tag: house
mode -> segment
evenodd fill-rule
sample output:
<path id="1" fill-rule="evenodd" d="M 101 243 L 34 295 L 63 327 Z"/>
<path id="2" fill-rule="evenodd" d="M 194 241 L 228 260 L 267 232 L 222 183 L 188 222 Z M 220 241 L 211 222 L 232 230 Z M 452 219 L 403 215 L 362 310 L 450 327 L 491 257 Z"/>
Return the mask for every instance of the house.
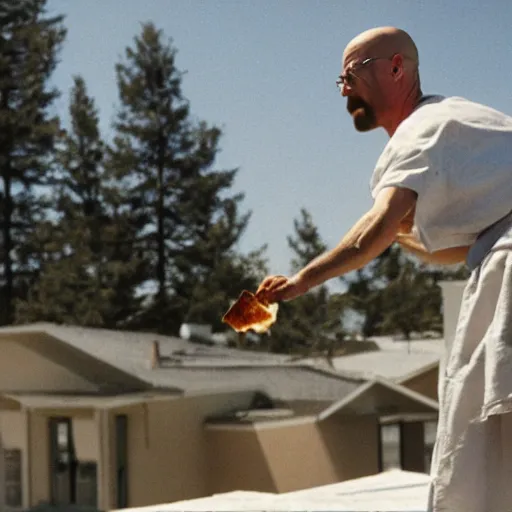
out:
<path id="1" fill-rule="evenodd" d="M 329 370 L 296 363 L 285 356 L 196 344 L 181 339 L 146 333 L 135 333 L 43 324 L 1 328 L 0 393 L 0 487 L 7 511 L 25 509 L 44 503 L 59 505 L 74 504 L 105 510 L 178 501 L 238 489 L 280 493 L 329 484 L 376 473 L 385 467 L 381 427 L 389 418 L 402 419 L 402 445 L 399 453 L 403 468 L 413 470 L 424 467 L 424 437 L 421 424 L 438 410 L 436 401 L 388 379 L 368 379 L 356 373 Z"/>
<path id="2" fill-rule="evenodd" d="M 301 510 L 372 511 L 377 509 L 386 512 L 401 510 L 418 512 L 426 510 L 429 479 L 428 474 L 398 470 L 392 470 L 365 477 L 346 480 L 340 478 L 341 482 L 278 493 L 232 489 L 247 489 L 246 481 L 241 482 L 238 488 L 232 487 L 229 492 L 217 493 L 205 498 L 143 508 L 135 508 L 131 512 L 186 510 L 204 511 L 208 510 Z M 376 390 L 387 393 L 394 391 L 402 393 L 406 384 L 423 387 L 432 395 L 432 374 L 436 375 L 441 372 L 454 335 L 456 320 L 460 306 L 463 283 L 457 282 L 442 283 L 445 339 L 442 344 L 440 357 L 424 366 L 405 372 L 392 367 L 390 377 L 399 382 L 381 381 L 374 378 L 361 386 L 346 397 L 317 416 L 318 421 L 332 417 L 342 410 L 342 420 L 331 432 L 335 433 L 333 437 L 339 439 L 341 425 L 343 438 L 348 440 L 343 455 L 338 459 L 332 455 L 331 462 L 337 460 L 342 466 L 347 464 L 347 460 L 372 458 L 372 451 L 367 449 L 364 422 L 384 412 L 381 405 L 386 401 L 376 397 Z M 217 469 L 224 473 L 226 469 L 218 467 L 229 449 L 233 452 L 232 464 L 236 471 L 240 466 L 240 460 L 254 461 L 259 459 L 253 454 L 261 450 L 268 452 L 264 458 L 268 463 L 268 469 L 275 481 L 277 465 L 273 459 L 285 455 L 282 465 L 287 466 L 287 470 L 276 474 L 293 479 L 301 475 L 301 470 L 305 465 L 312 471 L 319 471 L 319 465 L 311 463 L 310 457 L 313 452 L 327 451 L 332 446 L 329 442 L 318 443 L 314 450 L 299 444 L 310 436 L 298 436 L 298 443 L 291 431 L 282 436 L 279 425 L 273 424 L 278 433 L 267 437 L 264 422 L 260 415 L 260 425 L 253 425 L 253 432 L 261 429 L 262 435 L 252 447 L 239 451 L 239 445 L 228 446 L 228 432 L 223 450 L 215 450 L 215 440 L 211 443 L 216 458 Z M 419 454 L 418 450 L 411 450 L 411 440 L 418 440 L 417 420 L 405 428 L 404 416 L 411 421 L 413 414 L 400 414 L 400 453 L 402 462 L 409 463 L 411 453 Z M 402 394 L 414 398 L 423 397 L 428 401 L 433 400 L 412 390 Z M 399 401 L 395 395 L 392 400 L 395 407 L 402 410 L 408 408 L 396 407 Z M 303 458 L 297 457 L 293 450 L 296 446 Z M 221 429 L 229 426 L 225 419 L 221 424 Z M 282 445 L 290 448 L 287 453 L 283 451 Z M 264 469 L 259 478 L 266 479 Z M 348 425 L 355 420 L 353 431 Z M 247 423 L 250 418 L 249 413 L 244 416 Z M 382 436 L 377 444 L 382 447 Z M 360 361 L 365 366 L 370 361 Z M 406 364 L 403 369 L 411 370 Z M 302 425 L 294 424 L 297 429 Z M 273 425 L 267 420 L 267 426 Z M 370 368 L 365 367 L 366 374 Z M 238 434 L 243 436 L 241 429 Z"/>

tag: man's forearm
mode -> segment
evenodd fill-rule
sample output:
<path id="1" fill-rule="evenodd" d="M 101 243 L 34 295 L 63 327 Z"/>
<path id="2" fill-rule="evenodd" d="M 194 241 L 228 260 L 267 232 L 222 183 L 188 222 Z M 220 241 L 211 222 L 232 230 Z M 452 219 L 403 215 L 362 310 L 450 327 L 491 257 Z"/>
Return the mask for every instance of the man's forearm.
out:
<path id="1" fill-rule="evenodd" d="M 430 253 L 414 236 L 406 234 L 398 234 L 395 241 L 400 244 L 404 249 L 426 262 L 437 265 L 450 265 L 464 262 L 466 258 L 469 247 L 465 246 L 455 247 Z"/>
<path id="2" fill-rule="evenodd" d="M 379 255 L 393 243 L 396 233 L 394 227 L 385 223 L 383 215 L 379 212 L 370 211 L 360 219 L 335 248 L 321 255 L 313 260 L 295 276 L 305 283 L 306 288 L 310 289 L 330 279 L 363 267 Z"/>
<path id="3" fill-rule="evenodd" d="M 294 285 L 302 293 L 331 279 L 361 268 L 378 256 L 394 242 L 400 227 L 400 222 L 415 205 L 417 196 L 415 192 L 407 188 L 395 187 L 387 187 L 380 192 L 376 198 L 373 207 L 355 223 L 353 227 L 335 248 L 317 257 L 307 265 L 292 278 Z"/>

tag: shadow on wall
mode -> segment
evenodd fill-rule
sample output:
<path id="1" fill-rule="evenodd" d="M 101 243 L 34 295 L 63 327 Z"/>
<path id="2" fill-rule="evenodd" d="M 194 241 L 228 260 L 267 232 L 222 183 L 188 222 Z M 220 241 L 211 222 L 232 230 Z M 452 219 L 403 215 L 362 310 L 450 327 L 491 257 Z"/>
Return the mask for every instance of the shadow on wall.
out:
<path id="1" fill-rule="evenodd" d="M 378 424 L 376 418 L 371 416 L 342 418 L 335 416 L 319 422 L 312 418 L 293 418 L 285 422 L 270 422 L 240 425 L 209 425 L 205 427 L 208 451 L 208 494 L 238 490 L 283 493 L 325 485 L 378 472 Z"/>

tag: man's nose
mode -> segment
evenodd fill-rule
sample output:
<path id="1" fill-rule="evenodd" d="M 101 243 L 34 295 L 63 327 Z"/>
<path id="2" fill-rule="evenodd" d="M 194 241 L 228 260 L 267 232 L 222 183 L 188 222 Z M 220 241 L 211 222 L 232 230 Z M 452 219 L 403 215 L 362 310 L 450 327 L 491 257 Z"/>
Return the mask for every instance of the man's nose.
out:
<path id="1" fill-rule="evenodd" d="M 343 83 L 342 88 L 341 86 L 340 93 L 342 97 L 344 97 L 348 96 L 352 91 L 351 87 L 346 83 Z"/>

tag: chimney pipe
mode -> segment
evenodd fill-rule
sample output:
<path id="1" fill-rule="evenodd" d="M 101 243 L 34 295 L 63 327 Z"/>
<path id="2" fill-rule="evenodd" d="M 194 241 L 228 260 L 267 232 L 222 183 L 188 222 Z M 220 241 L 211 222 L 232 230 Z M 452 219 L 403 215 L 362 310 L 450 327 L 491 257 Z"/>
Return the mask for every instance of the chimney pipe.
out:
<path id="1" fill-rule="evenodd" d="M 160 367 L 161 357 L 159 343 L 156 339 L 152 342 L 151 359 L 151 369 L 155 369 Z"/>

